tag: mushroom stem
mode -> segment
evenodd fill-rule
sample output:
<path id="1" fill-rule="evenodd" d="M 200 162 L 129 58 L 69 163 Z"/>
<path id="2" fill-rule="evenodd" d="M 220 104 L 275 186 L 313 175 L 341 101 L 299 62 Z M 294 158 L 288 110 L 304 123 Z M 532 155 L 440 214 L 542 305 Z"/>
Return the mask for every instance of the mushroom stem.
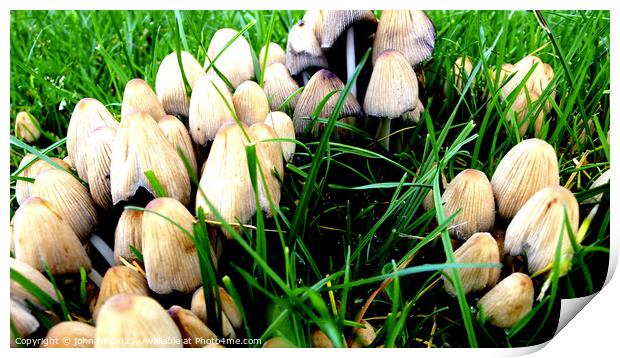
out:
<path id="1" fill-rule="evenodd" d="M 391 123 L 391 118 L 382 118 L 380 121 L 378 129 L 377 128 L 376 138 L 379 142 L 382 145 L 387 149 L 385 150 L 389 150 L 389 139 Z"/>
<path id="2" fill-rule="evenodd" d="M 306 84 L 307 86 L 308 80 L 309 82 L 310 77 L 308 72 L 304 70 L 302 73 L 302 78 L 304 87 Z"/>
<path id="3" fill-rule="evenodd" d="M 95 269 L 91 269 L 87 276 L 98 286 L 96 287 L 101 287 L 102 279 L 103 279 L 100 273 L 98 273 Z"/>
<path id="4" fill-rule="evenodd" d="M 354 30 L 352 26 L 347 30 L 346 45 L 346 50 L 347 72 L 347 80 L 351 80 L 355 71 L 356 66 L 355 49 L 354 34 Z M 354 82 L 351 88 L 351 92 L 353 96 L 357 96 L 356 83 Z"/>
<path id="5" fill-rule="evenodd" d="M 110 266 L 114 266 L 114 255 L 113 251 L 98 235 L 92 234 L 89 239 L 90 242 L 93 246 L 102 256 L 106 260 Z"/>

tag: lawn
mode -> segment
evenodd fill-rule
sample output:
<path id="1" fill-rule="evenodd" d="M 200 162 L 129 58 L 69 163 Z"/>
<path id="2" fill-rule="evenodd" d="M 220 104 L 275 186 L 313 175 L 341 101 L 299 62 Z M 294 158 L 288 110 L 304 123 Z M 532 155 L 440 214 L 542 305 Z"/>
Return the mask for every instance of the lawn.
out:
<path id="1" fill-rule="evenodd" d="M 556 329 L 561 298 L 581 297 L 599 291 L 605 279 L 609 254 L 609 185 L 590 190 L 590 185 L 610 167 L 610 14 L 606 11 L 428 11 L 437 33 L 433 56 L 416 69 L 425 110 L 419 123 L 399 126 L 400 147 L 389 151 L 378 145 L 363 119 L 352 137 L 336 138 L 326 129 L 320 138 L 300 137 L 293 161 L 285 165 L 280 203 L 275 217 L 254 216 L 249 228 L 224 243 L 217 273 L 202 259 L 203 283 L 224 286 L 242 309 L 243 325 L 236 337 L 267 339 L 280 336 L 296 347 L 311 347 L 314 330 L 324 331 L 333 346 L 347 346 L 363 317 L 377 331 L 372 347 L 512 347 L 538 344 L 551 338 Z M 490 180 L 503 156 L 523 139 L 535 137 L 531 129 L 524 135 L 506 119 L 507 107 L 493 86 L 493 69 L 516 62 L 532 53 L 551 66 L 555 74 L 542 98 L 550 100 L 550 109 L 537 136 L 553 146 L 559 163 L 560 184 L 574 193 L 578 202 L 581 229 L 571 240 L 575 251 L 570 270 L 563 277 L 558 258 L 550 271 L 533 278 L 536 299 L 532 312 L 510 329 L 497 328 L 478 319 L 476 305 L 484 291 L 453 297 L 445 292 L 441 272 L 456 266 L 445 265 L 459 242 L 448 235 L 449 221 L 441 210 L 424 210 L 423 202 L 431 187 L 442 188 L 438 166 L 448 182 L 468 167 L 484 172 Z M 42 156 L 64 158 L 67 154 L 64 140 L 74 107 L 83 98 L 97 98 L 119 121 L 125 83 L 134 78 L 142 78 L 153 88 L 161 59 L 179 48 L 189 52 L 202 64 L 212 35 L 223 26 L 242 31 L 258 58 L 259 49 L 271 40 L 286 49 L 288 30 L 304 15 L 304 11 L 15 11 L 11 13 L 10 51 L 11 67 L 11 135 L 17 113 L 25 110 L 39 121 L 43 135 L 30 147 L 11 139 L 11 217 L 19 206 L 13 194 L 16 181 L 23 180 L 16 171 L 23 156 L 30 151 L 43 151 Z M 89 307 L 99 290 L 88 278 L 68 275 L 54 278 L 64 298 L 62 303 L 37 314 L 42 327 L 33 335 L 43 337 L 54 321 L 71 319 L 93 324 Z M 115 224 L 122 209 L 115 208 L 103 216 L 96 234 L 112 246 Z M 464 55 L 472 59 L 473 74 L 459 91 L 453 63 Z M 151 295 L 166 309 L 175 304 L 188 308 L 191 294 Z M 526 258 L 518 257 L 502 268 L 502 278 L 514 271 L 527 272 Z M 103 275 L 109 266 L 87 242 L 94 269 Z M 503 238 L 509 222 L 498 218 L 491 233 L 496 238 Z M 207 226 L 198 225 L 196 243 L 205 243 Z M 597 208 L 589 199 L 602 192 L 604 196 Z M 441 208 L 441 194 L 435 190 L 434 205 Z M 323 118 L 328 129 L 333 120 Z M 263 73 L 256 69 L 259 84 Z"/>

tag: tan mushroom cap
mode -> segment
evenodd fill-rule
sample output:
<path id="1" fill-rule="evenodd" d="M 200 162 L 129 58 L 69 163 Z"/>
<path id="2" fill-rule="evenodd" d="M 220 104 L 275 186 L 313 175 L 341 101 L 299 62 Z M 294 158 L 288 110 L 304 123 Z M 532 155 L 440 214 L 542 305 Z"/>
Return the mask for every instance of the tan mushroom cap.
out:
<path id="1" fill-rule="evenodd" d="M 132 79 L 126 84 L 123 96 L 123 100 L 121 108 L 121 118 L 123 118 L 134 111 L 141 111 L 148 114 L 156 120 L 165 115 L 166 113 L 156 94 L 148 84 L 147 82 L 141 79 Z"/>
<path id="2" fill-rule="evenodd" d="M 204 67 L 206 68 L 210 65 L 209 58 L 212 62 L 221 51 L 221 55 L 215 61 L 214 65 L 230 82 L 235 89 L 242 83 L 254 77 L 254 67 L 252 55 L 252 50 L 248 42 L 243 35 L 238 37 L 222 52 L 224 48 L 234 37 L 238 31 L 228 28 L 224 28 L 216 31 L 210 41 Z M 208 72 L 215 72 L 211 68 Z"/>
<path id="3" fill-rule="evenodd" d="M 205 72 L 200 64 L 189 52 L 181 51 L 180 55 L 181 59 L 182 72 L 179 63 L 176 51 L 164 57 L 158 69 L 155 87 L 158 98 L 166 113 L 172 115 L 180 115 L 185 117 L 189 117 L 189 99 L 186 92 L 185 83 L 183 79 L 183 73 L 184 73 L 190 87 L 194 89 L 194 84 L 197 79 L 205 74 Z"/>
<path id="4" fill-rule="evenodd" d="M 320 40 L 321 48 L 326 49 L 331 48 L 338 38 L 351 27 L 363 27 L 367 37 L 369 32 L 373 34 L 377 26 L 377 20 L 373 12 L 369 10 L 323 10 L 321 18 Z"/>
<path id="5" fill-rule="evenodd" d="M 288 37 L 286 55 L 286 66 L 291 74 L 294 76 L 312 68 L 327 68 L 328 64 L 315 34 L 313 26 L 308 25 L 303 19 L 293 26 L 289 32 Z"/>
<path id="6" fill-rule="evenodd" d="M 209 142 L 213 140 L 220 127 L 226 122 L 234 118 L 230 110 L 234 111 L 234 107 L 232 95 L 223 80 L 216 75 L 209 74 L 198 79 L 195 85 L 191 102 L 190 103 L 189 126 L 189 131 L 194 143 L 204 146 Z"/>

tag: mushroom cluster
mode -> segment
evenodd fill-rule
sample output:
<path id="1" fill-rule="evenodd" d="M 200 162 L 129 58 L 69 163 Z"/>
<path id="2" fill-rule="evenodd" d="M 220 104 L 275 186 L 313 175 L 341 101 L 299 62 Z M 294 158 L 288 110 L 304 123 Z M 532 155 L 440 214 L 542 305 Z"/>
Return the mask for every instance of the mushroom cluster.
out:
<path id="1" fill-rule="evenodd" d="M 449 234 L 458 241 L 464 241 L 454 252 L 456 264 L 495 264 L 489 267 L 457 269 L 465 294 L 493 287 L 479 301 L 480 313 L 492 324 L 506 329 L 515 324 L 531 310 L 534 299 L 534 287 L 530 275 L 518 272 L 511 273 L 497 284 L 501 276 L 501 262 L 509 262 L 513 256 L 525 255 L 527 262 L 527 272 L 533 276 L 552 267 L 556 257 L 556 251 L 561 244 L 561 260 L 570 260 L 573 250 L 568 234 L 576 235 L 579 223 L 579 209 L 577 201 L 571 191 L 559 185 L 559 170 L 555 149 L 545 141 L 538 139 L 527 139 L 516 145 L 501 159 L 490 181 L 484 173 L 471 169 L 463 170 L 447 184 L 442 196 L 443 209 L 447 217 L 455 215 L 450 224 Z M 448 270 L 444 273 L 445 289 L 449 294 L 455 295 L 452 272 Z M 504 235 L 500 235 L 500 227 L 496 226 L 496 221 L 509 222 Z M 568 219 L 568 226 L 565 222 L 565 214 Z"/>

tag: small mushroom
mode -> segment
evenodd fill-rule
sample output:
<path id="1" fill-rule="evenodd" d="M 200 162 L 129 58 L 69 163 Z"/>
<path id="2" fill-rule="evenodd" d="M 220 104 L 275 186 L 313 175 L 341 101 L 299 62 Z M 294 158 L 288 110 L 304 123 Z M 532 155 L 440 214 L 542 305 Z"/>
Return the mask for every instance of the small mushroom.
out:
<path id="1" fill-rule="evenodd" d="M 117 224 L 114 235 L 114 255 L 116 264 L 121 264 L 120 257 L 121 257 L 127 260 L 134 260 L 134 253 L 130 250 L 130 245 L 141 252 L 142 250 L 142 221 L 143 211 L 137 210 L 125 209 L 122 213 Z"/>
<path id="2" fill-rule="evenodd" d="M 177 326 L 184 340 L 184 346 L 187 348 L 200 348 L 204 346 L 204 342 L 217 340 L 217 335 L 210 330 L 203 321 L 202 321 L 194 314 L 191 311 L 176 305 L 174 305 L 167 311 Z"/>
<path id="3" fill-rule="evenodd" d="M 569 230 L 576 236 L 579 224 L 579 207 L 577 201 L 571 191 L 559 185 L 553 185 L 540 190 L 529 199 L 519 210 L 507 228 L 504 244 L 504 252 L 514 256 L 525 253 L 527 257 L 529 273 L 534 273 L 554 262 L 557 247 L 561 236 L 562 238 L 562 256 L 572 256 L 572 246 L 569 236 Z M 568 218 L 569 226 L 564 225 L 565 208 Z"/>
<path id="4" fill-rule="evenodd" d="M 497 211 L 500 216 L 506 219 L 514 217 L 521 207 L 537 192 L 546 186 L 559 184 L 559 169 L 555 149 L 545 141 L 533 138 L 525 140 L 515 146 L 506 153 L 498 165 L 492 177 L 491 182 L 497 206 Z"/>
<path id="5" fill-rule="evenodd" d="M 183 73 L 192 90 L 197 79 L 205 74 L 202 67 L 190 53 L 182 51 L 180 55 L 181 59 L 182 72 L 179 64 L 177 52 L 173 52 L 165 57 L 160 64 L 156 77 L 155 89 L 160 102 L 164 108 L 165 112 L 170 115 L 179 115 L 185 118 L 189 117 L 189 99 L 187 94 L 183 77 Z"/>
<path id="6" fill-rule="evenodd" d="M 123 118 L 134 111 L 141 111 L 148 114 L 156 120 L 167 114 L 166 113 L 155 92 L 151 88 L 146 81 L 139 79 L 131 79 L 126 85 L 123 95 L 123 99 L 121 107 L 121 118 Z"/>
<path id="7" fill-rule="evenodd" d="M 238 308 L 232 299 L 224 289 L 220 287 L 218 292 L 219 292 L 222 309 L 221 315 L 222 327 L 222 333 L 224 337 L 231 338 L 235 338 L 236 334 L 234 328 L 240 329 L 242 322 L 240 312 Z M 207 313 L 205 296 L 203 287 L 198 288 L 192 296 L 191 307 L 191 312 L 193 313 L 205 323 L 207 323 Z"/>
<path id="8" fill-rule="evenodd" d="M 239 119 L 240 120 L 249 126 L 255 123 L 263 121 L 265 117 L 269 112 L 269 103 L 266 95 L 262 88 L 254 81 L 245 81 L 236 89 L 232 97 L 235 111 Z"/>
<path id="9" fill-rule="evenodd" d="M 494 238 L 488 233 L 475 233 L 460 247 L 454 251 L 455 263 L 463 264 L 470 263 L 479 263 L 500 264 L 500 257 L 498 245 Z M 494 286 L 497 282 L 501 272 L 500 268 L 491 267 L 471 268 L 464 267 L 457 270 L 461 280 L 463 288 L 465 294 L 475 291 L 481 290 L 489 286 Z M 454 296 L 456 291 L 448 277 L 455 279 L 452 275 L 452 269 L 446 269 L 444 273 L 444 285 L 445 289 L 450 295 Z"/>
<path id="10" fill-rule="evenodd" d="M 285 64 L 286 56 L 285 51 L 276 43 L 271 42 L 267 45 L 263 46 L 260 50 L 258 60 L 259 65 L 262 70 L 264 65 L 268 66 L 274 63 L 278 63 Z"/>
<path id="11" fill-rule="evenodd" d="M 19 337 L 24 338 L 27 337 L 34 332 L 39 328 L 39 323 L 36 319 L 25 306 L 16 301 L 12 299 L 10 301 L 10 320 L 14 327 Z M 16 340 L 18 337 L 14 337 L 11 331 L 11 338 L 10 343 L 11 347 L 17 347 L 17 343 Z"/>
<path id="12" fill-rule="evenodd" d="M 233 97 L 223 81 L 217 75 L 209 74 L 198 79 L 195 85 L 190 105 L 189 126 L 189 132 L 194 142 L 198 145 L 205 146 L 208 141 L 212 141 L 221 126 L 227 121 L 233 119 L 231 108 L 234 112 Z"/>
<path id="13" fill-rule="evenodd" d="M 209 68 L 211 61 L 215 61 L 214 65 L 230 82 L 235 89 L 242 83 L 254 77 L 254 67 L 252 55 L 252 50 L 247 40 L 242 35 L 238 37 L 229 45 L 228 44 L 237 34 L 237 30 L 227 28 L 217 30 L 211 39 L 207 52 L 207 57 L 204 67 Z M 222 52 L 221 52 L 227 44 L 229 46 Z M 208 72 L 214 71 L 212 67 Z M 221 55 L 216 59 L 217 54 Z"/>
<path id="14" fill-rule="evenodd" d="M 604 172 L 593 182 L 592 183 L 589 188 L 591 190 L 602 186 L 608 183 L 610 183 L 611 171 L 612 170 L 608 169 Z M 601 201 L 603 196 L 603 192 L 585 200 L 584 203 L 589 204 L 593 204 L 597 203 Z"/>
<path id="15" fill-rule="evenodd" d="M 151 201 L 147 206 L 142 218 L 142 246 L 146 276 L 149 287 L 154 291 L 160 294 L 167 294 L 175 291 L 186 293 L 194 291 L 202 283 L 197 251 L 193 241 L 187 234 L 193 232 L 193 224 L 194 218 L 188 210 L 177 200 L 170 198 L 158 198 Z M 177 225 L 186 231 L 181 230 Z"/>
<path id="16" fill-rule="evenodd" d="M 117 130 L 107 127 L 100 127 L 92 132 L 91 140 L 87 146 L 87 173 L 90 193 L 94 202 L 101 208 L 106 209 L 112 207 L 112 200 L 110 186 L 110 169 L 111 163 L 112 147 Z"/>
<path id="17" fill-rule="evenodd" d="M 56 211 L 50 203 L 38 197 L 34 196 L 25 201 L 15 213 L 12 220 L 13 234 L 15 245 L 15 258 L 40 271 L 45 271 L 44 262 L 52 274 L 77 273 L 82 266 L 89 272 L 91 268 L 91 262 L 78 238 L 72 229 Z"/>
<path id="18" fill-rule="evenodd" d="M 370 116 L 380 118 L 381 121 L 377 130 L 376 139 L 380 141 L 389 150 L 389 140 L 391 120 L 396 118 L 400 118 L 406 113 L 415 109 L 418 102 L 418 82 L 415 73 L 402 54 L 394 50 L 385 50 L 378 58 L 372 73 L 364 101 L 364 111 Z"/>
<path id="19" fill-rule="evenodd" d="M 11 257 L 9 259 L 10 269 L 14 270 L 26 278 L 26 279 L 48 295 L 53 300 L 57 302 L 57 294 L 51 282 L 40 272 L 28 264 Z M 24 305 L 28 302 L 42 309 L 46 307 L 40 302 L 36 296 L 33 296 L 29 290 L 21 285 L 18 281 L 11 279 L 10 282 L 10 298 Z"/>
<path id="20" fill-rule="evenodd" d="M 307 21 L 303 19 L 293 26 L 289 32 L 288 37 L 286 55 L 286 66 L 293 77 L 302 78 L 300 82 L 306 85 L 309 80 L 311 75 L 317 70 L 323 68 L 327 68 L 328 64 L 315 34 L 313 26 L 305 22 Z"/>
<path id="21" fill-rule="evenodd" d="M 267 124 L 263 123 L 255 123 L 249 129 L 256 140 L 258 162 L 264 176 L 265 184 L 259 175 L 258 177 L 259 197 L 261 207 L 269 218 L 272 212 L 269 198 L 273 204 L 278 207 L 280 199 L 281 182 L 280 181 L 284 174 L 282 148 L 279 142 L 270 141 L 279 137 L 273 128 Z"/>
<path id="22" fill-rule="evenodd" d="M 344 83 L 333 73 L 327 70 L 323 69 L 315 73 L 305 87 L 300 96 L 293 115 L 293 121 L 295 128 L 297 134 L 303 133 L 309 122 L 308 118 L 312 115 L 319 103 L 332 91 L 344 89 Z M 349 124 L 353 123 L 357 117 L 361 116 L 363 112 L 356 98 L 349 92 L 339 113 L 338 117 L 341 122 Z M 329 118 L 335 106 L 340 94 L 336 93 L 329 98 L 319 114 L 320 118 Z M 321 124 L 317 124 L 312 127 L 312 131 L 315 135 L 324 126 Z"/>
<path id="23" fill-rule="evenodd" d="M 180 150 L 183 154 L 194 174 L 197 173 L 198 166 L 197 165 L 197 160 L 191 137 L 187 129 L 180 120 L 175 117 L 167 114 L 159 119 L 158 124 L 160 128 L 179 156 L 181 158 L 178 152 Z"/>
<path id="24" fill-rule="evenodd" d="M 390 49 L 400 52 L 411 66 L 415 66 L 431 57 L 435 44 L 436 33 L 432 22 L 423 10 L 384 10 L 381 15 L 379 23 L 377 27 L 376 34 L 373 46 L 373 54 L 372 61 L 374 65 L 383 51 Z"/>
<path id="25" fill-rule="evenodd" d="M 285 101 L 300 88 L 297 83 L 291 76 L 286 66 L 279 63 L 275 63 L 268 66 L 267 67 L 264 74 L 264 85 L 263 89 L 269 101 L 271 110 L 274 111 L 280 110 Z M 299 95 L 296 95 L 291 98 L 288 104 L 290 108 L 294 109 L 296 105 Z"/>
<path id="26" fill-rule="evenodd" d="M 27 143 L 32 143 L 38 140 L 41 136 L 40 125 L 36 119 L 31 114 L 22 111 L 18 113 L 15 119 L 14 129 L 15 137 Z"/>
<path id="27" fill-rule="evenodd" d="M 40 348 L 92 348 L 94 345 L 96 329 L 92 325 L 77 321 L 64 321 L 53 326 L 47 333 L 46 337 L 41 343 Z"/>
<path id="28" fill-rule="evenodd" d="M 142 112 L 133 112 L 124 118 L 118 130 L 113 144 L 112 151 L 110 178 L 113 205 L 117 205 L 120 202 L 135 199 L 138 189 L 143 188 L 154 197 L 156 192 L 144 172 L 151 170 L 169 197 L 175 198 L 185 205 L 189 204 L 190 188 L 189 176 L 179 156 L 153 118 L 149 115 Z"/>
<path id="29" fill-rule="evenodd" d="M 123 265 L 120 265 L 111 267 L 107 270 L 102 280 L 96 303 L 92 316 L 94 321 L 96 321 L 102 306 L 109 299 L 118 294 L 131 294 L 141 296 L 148 296 L 148 288 L 146 280 L 142 275 L 134 269 Z"/>
<path id="30" fill-rule="evenodd" d="M 99 127 L 109 127 L 117 130 L 119 124 L 101 102 L 91 98 L 87 98 L 79 101 L 73 112 L 68 126 L 66 142 L 68 155 L 80 177 L 88 182 L 87 171 L 87 148 L 92 132 Z"/>
<path id="31" fill-rule="evenodd" d="M 165 309 L 156 301 L 150 297 L 125 294 L 120 294 L 109 299 L 102 307 L 98 317 L 95 339 L 95 348 L 183 348 L 182 336 L 174 322 Z"/>
<path id="32" fill-rule="evenodd" d="M 25 178 L 34 179 L 41 173 L 46 170 L 54 168 L 52 165 L 45 161 L 37 158 L 34 154 L 28 153 L 20 160 L 19 168 L 26 167 L 20 174 L 20 176 Z M 31 196 L 34 185 L 35 184 L 25 180 L 17 180 L 15 186 L 15 196 L 17 201 L 20 205 Z M 69 164 L 65 161 L 58 158 L 49 158 L 55 163 L 68 170 L 70 169 Z"/>
<path id="33" fill-rule="evenodd" d="M 516 272 L 507 277 L 501 281 L 481 298 L 478 304 L 480 310 L 479 317 L 488 319 L 489 323 L 500 328 L 510 328 L 531 311 L 534 300 L 534 289 L 532 281 L 528 275 Z"/>
<path id="34" fill-rule="evenodd" d="M 295 140 L 295 130 L 292 119 L 284 112 L 270 112 L 265 119 L 264 122 L 273 128 L 278 138 Z M 296 144 L 295 142 L 286 142 L 282 141 L 280 143 L 285 161 L 290 162 L 292 159 L 295 152 Z"/>

